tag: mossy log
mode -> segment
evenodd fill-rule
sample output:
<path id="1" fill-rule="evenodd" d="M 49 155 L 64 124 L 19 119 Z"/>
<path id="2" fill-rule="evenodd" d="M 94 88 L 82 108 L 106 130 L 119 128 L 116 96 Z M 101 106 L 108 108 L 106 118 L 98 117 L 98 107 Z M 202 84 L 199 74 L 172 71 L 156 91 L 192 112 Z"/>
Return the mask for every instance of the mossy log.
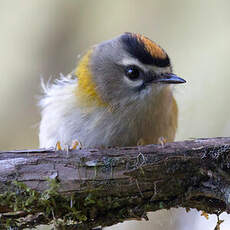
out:
<path id="1" fill-rule="evenodd" d="M 222 212 L 230 213 L 230 138 L 210 138 L 206 139 L 198 139 L 180 142 L 167 143 L 163 145 L 151 145 L 145 146 L 99 149 L 86 149 L 70 151 L 60 151 L 39 149 L 33 150 L 0 152 L 0 226 L 15 226 L 19 229 L 52 222 L 67 229 L 90 229 L 97 226 L 109 226 L 126 220 L 147 218 L 146 213 L 152 211 L 174 207 L 194 208 L 210 213 L 220 214 Z"/>

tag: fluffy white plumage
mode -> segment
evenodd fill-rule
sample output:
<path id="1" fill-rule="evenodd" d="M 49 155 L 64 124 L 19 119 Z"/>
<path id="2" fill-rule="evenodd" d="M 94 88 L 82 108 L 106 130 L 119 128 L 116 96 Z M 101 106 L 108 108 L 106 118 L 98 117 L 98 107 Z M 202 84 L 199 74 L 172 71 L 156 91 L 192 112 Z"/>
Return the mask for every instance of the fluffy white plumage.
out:
<path id="1" fill-rule="evenodd" d="M 54 147 L 59 139 L 59 141 L 65 140 L 65 144 L 70 144 L 67 140 L 66 133 L 68 126 L 64 128 L 67 122 L 68 111 L 71 113 L 76 107 L 76 99 L 74 96 L 74 91 L 76 87 L 77 83 L 77 78 L 72 79 L 70 75 L 67 76 L 61 75 L 59 80 L 58 78 L 52 85 L 49 81 L 46 85 L 42 79 L 41 85 L 43 90 L 44 95 L 40 101 L 39 105 L 41 109 L 41 113 L 42 119 L 40 125 L 40 131 L 39 135 L 40 143 L 40 147 Z"/>
<path id="2" fill-rule="evenodd" d="M 154 124 L 154 112 L 153 97 L 150 96 L 146 97 L 142 95 L 136 103 L 134 101 L 125 107 L 117 108 L 112 112 L 110 107 L 83 107 L 78 102 L 76 94 L 77 86 L 78 82 L 76 76 L 74 79 L 69 75 L 65 76 L 61 75 L 60 79 L 56 80 L 52 85 L 49 81 L 46 86 L 43 81 L 42 86 L 44 94 L 39 104 L 41 108 L 41 119 L 39 136 L 40 142 L 40 147 L 45 148 L 54 147 L 59 140 L 61 142 L 62 146 L 71 145 L 74 140 L 79 140 L 84 147 L 118 146 L 132 145 L 136 145 L 139 139 L 143 137 L 146 130 L 151 129 Z M 141 94 L 148 94 L 155 91 L 150 88 Z M 143 119 L 143 113 L 147 118 L 149 119 Z"/>

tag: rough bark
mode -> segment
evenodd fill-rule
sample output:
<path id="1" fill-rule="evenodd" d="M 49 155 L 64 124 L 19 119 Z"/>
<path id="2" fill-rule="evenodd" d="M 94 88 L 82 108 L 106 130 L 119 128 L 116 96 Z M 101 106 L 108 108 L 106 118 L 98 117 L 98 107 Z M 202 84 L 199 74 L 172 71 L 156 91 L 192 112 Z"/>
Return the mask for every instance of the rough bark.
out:
<path id="1" fill-rule="evenodd" d="M 195 208 L 210 213 L 230 212 L 230 138 L 208 138 L 179 142 L 167 143 L 163 146 L 159 145 L 150 145 L 146 146 L 100 149 L 85 149 L 66 152 L 67 151 L 41 150 L 9 151 L 0 153 L 0 220 L 3 226 L 18 226 L 19 229 L 24 227 L 53 222 L 64 225 L 66 229 L 88 229 L 98 226 L 108 226 L 129 219 L 147 218 L 146 212 L 175 207 Z"/>

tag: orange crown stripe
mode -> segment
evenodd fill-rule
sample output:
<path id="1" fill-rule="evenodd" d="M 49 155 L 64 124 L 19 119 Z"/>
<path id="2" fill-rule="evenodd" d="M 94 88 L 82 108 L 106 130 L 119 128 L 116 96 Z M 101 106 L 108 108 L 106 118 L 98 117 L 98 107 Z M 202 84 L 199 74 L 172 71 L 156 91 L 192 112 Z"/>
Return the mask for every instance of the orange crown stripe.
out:
<path id="1" fill-rule="evenodd" d="M 138 34 L 134 35 L 136 36 L 139 41 L 139 42 L 143 43 L 146 49 L 150 54 L 152 57 L 157 58 L 163 59 L 167 57 L 167 56 L 163 49 L 161 48 L 155 43 L 149 39 L 142 35 Z"/>

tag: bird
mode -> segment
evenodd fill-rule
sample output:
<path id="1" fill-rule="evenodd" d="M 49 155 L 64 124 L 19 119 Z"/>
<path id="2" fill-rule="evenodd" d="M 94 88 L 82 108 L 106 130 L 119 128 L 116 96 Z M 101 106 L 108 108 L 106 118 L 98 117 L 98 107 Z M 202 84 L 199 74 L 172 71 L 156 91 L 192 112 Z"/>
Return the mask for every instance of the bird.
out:
<path id="1" fill-rule="evenodd" d="M 41 110 L 41 118 L 39 134 L 40 148 L 48 148 L 56 146 L 57 142 L 64 146 L 70 146 L 74 143 L 81 143 L 82 147 L 99 148 L 104 148 L 114 146 L 130 146 L 154 144 L 158 144 L 161 137 L 168 142 L 174 141 L 178 122 L 178 107 L 175 99 L 173 95 L 173 85 L 187 82 L 173 73 L 171 61 L 167 53 L 156 43 L 144 35 L 137 33 L 126 32 L 112 39 L 92 46 L 79 59 L 75 69 L 71 73 L 66 76 L 62 75 L 52 83 L 46 83 L 42 82 L 43 94 L 39 102 Z"/>

